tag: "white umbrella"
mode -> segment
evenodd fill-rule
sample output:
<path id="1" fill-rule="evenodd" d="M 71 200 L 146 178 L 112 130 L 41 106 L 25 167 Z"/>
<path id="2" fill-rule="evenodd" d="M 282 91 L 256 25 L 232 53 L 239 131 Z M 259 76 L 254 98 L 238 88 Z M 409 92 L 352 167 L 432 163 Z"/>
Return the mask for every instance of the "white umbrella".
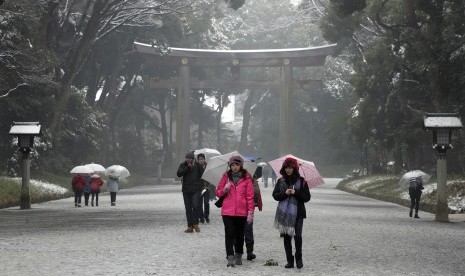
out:
<path id="1" fill-rule="evenodd" d="M 223 175 L 229 168 L 228 164 L 230 157 L 235 156 L 241 156 L 244 161 L 243 167 L 252 175 L 254 174 L 257 167 L 257 164 L 243 157 L 243 155 L 236 151 L 225 154 L 212 157 L 209 161 L 201 178 L 215 185 L 217 185 Z"/>
<path id="2" fill-rule="evenodd" d="M 266 162 L 259 162 L 257 165 L 261 167 L 263 167 L 267 165 Z"/>
<path id="3" fill-rule="evenodd" d="M 113 165 L 106 168 L 105 173 L 107 176 L 115 178 L 125 178 L 130 176 L 130 174 L 128 170 L 123 166 L 119 165 Z"/>
<path id="4" fill-rule="evenodd" d="M 218 150 L 209 148 L 201 148 L 203 149 L 198 149 L 194 151 L 194 155 L 197 157 L 198 154 L 203 153 L 205 155 L 207 162 L 212 157 L 221 155 L 221 154 Z"/>
<path id="5" fill-rule="evenodd" d="M 421 177 L 422 179 L 423 184 L 427 183 L 431 177 L 432 176 L 420 170 L 414 170 L 406 173 L 402 176 L 399 182 L 399 185 L 402 187 L 408 187 L 410 184 L 410 179 L 414 178 Z"/>
<path id="6" fill-rule="evenodd" d="M 85 165 L 81 165 L 74 167 L 70 172 L 70 173 L 85 174 L 90 174 L 94 172 L 91 168 Z"/>
<path id="7" fill-rule="evenodd" d="M 105 170 L 105 169 L 102 165 L 94 163 L 89 163 L 91 164 L 87 164 L 85 165 L 89 167 L 95 172 L 104 172 Z"/>

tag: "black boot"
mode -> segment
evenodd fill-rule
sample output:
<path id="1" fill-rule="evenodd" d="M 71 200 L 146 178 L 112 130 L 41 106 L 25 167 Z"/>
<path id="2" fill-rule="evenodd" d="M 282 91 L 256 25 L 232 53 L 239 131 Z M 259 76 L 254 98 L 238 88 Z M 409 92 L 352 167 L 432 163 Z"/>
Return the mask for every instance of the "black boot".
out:
<path id="1" fill-rule="evenodd" d="M 411 209 L 410 208 L 409 217 L 412 217 L 413 213 L 413 210 Z"/>
<path id="2" fill-rule="evenodd" d="M 292 254 L 293 252 L 292 247 L 292 243 L 291 241 L 292 237 L 288 235 L 284 235 L 284 247 L 286 255 L 287 263 L 285 266 L 285 268 L 293 268 L 294 266 L 294 257 Z"/>
<path id="3" fill-rule="evenodd" d="M 299 270 L 300 269 L 303 267 L 302 254 L 297 254 L 297 253 L 295 254 L 296 266 Z"/>
<path id="4" fill-rule="evenodd" d="M 420 218 L 418 215 L 418 211 L 416 211 L 414 217 L 415 218 Z"/>
<path id="5" fill-rule="evenodd" d="M 294 256 L 290 255 L 292 256 L 287 256 L 287 265 L 286 263 L 285 268 L 294 268 Z"/>
<path id="6" fill-rule="evenodd" d="M 246 242 L 247 256 L 247 260 L 252 260 L 256 258 L 256 256 L 253 252 L 253 244 L 247 244 Z"/>

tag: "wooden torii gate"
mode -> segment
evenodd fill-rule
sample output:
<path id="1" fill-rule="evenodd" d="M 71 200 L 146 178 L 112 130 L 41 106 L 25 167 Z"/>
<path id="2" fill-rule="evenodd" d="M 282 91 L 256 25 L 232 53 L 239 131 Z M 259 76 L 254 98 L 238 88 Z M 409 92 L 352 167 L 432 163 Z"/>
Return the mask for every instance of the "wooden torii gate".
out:
<path id="1" fill-rule="evenodd" d="M 134 42 L 135 51 L 144 57 L 146 63 L 157 66 L 179 67 L 179 77 L 164 80 L 152 79 L 149 86 L 155 88 L 177 88 L 176 127 L 176 161 L 180 162 L 184 159 L 184 155 L 190 146 L 190 119 L 189 104 L 191 89 L 198 89 L 215 88 L 219 89 L 242 88 L 261 88 L 280 87 L 279 104 L 280 108 L 279 123 L 279 153 L 283 155 L 294 151 L 294 145 L 293 136 L 288 134 L 293 132 L 293 91 L 294 87 L 305 89 L 317 89 L 322 87 L 322 82 L 318 80 L 293 80 L 292 73 L 292 67 L 301 67 L 320 66 L 324 65 L 328 55 L 334 54 L 337 44 L 306 48 L 275 49 L 255 50 L 214 50 L 179 48 L 169 48 L 168 54 L 160 55 L 158 50 L 152 45 Z M 222 80 L 201 80 L 190 77 L 190 69 L 196 67 L 230 67 L 231 72 L 236 72 L 234 79 Z M 280 79 L 274 80 L 243 80 L 239 78 L 240 67 L 280 67 Z"/>

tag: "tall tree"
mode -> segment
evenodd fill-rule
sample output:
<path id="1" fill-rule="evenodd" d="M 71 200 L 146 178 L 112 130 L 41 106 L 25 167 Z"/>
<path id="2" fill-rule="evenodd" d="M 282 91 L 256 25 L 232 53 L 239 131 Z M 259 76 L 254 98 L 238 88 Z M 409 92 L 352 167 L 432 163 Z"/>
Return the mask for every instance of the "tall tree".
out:
<path id="1" fill-rule="evenodd" d="M 359 125 L 364 125 L 355 135 L 361 138 L 368 128 L 373 145 L 384 145 L 393 152 L 403 151 L 405 154 L 395 154 L 398 163 L 408 160 L 408 167 L 417 167 L 423 164 L 430 164 L 428 156 L 423 150 L 430 141 L 420 138 L 422 115 L 426 112 L 459 112 L 463 115 L 463 107 L 457 103 L 464 97 L 462 87 L 464 66 L 459 60 L 463 60 L 463 37 L 456 35 L 464 31 L 464 21 L 458 18 L 463 12 L 465 3 L 458 1 L 417 1 L 413 0 L 403 1 L 388 0 L 378 1 L 353 1 L 331 0 L 322 28 L 327 39 L 348 47 L 354 55 L 355 74 L 352 83 L 361 99 L 357 108 Z M 425 157 L 421 159 L 408 157 L 417 155 Z"/>

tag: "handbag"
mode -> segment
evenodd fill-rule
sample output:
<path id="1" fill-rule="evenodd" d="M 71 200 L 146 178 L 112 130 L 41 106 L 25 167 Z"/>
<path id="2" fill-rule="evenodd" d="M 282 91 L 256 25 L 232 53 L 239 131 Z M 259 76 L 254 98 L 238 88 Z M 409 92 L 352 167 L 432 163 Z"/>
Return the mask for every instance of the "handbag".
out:
<path id="1" fill-rule="evenodd" d="M 222 206 L 225 195 L 222 196 L 214 203 L 216 207 L 217 206 L 219 208 L 223 207 Z"/>

